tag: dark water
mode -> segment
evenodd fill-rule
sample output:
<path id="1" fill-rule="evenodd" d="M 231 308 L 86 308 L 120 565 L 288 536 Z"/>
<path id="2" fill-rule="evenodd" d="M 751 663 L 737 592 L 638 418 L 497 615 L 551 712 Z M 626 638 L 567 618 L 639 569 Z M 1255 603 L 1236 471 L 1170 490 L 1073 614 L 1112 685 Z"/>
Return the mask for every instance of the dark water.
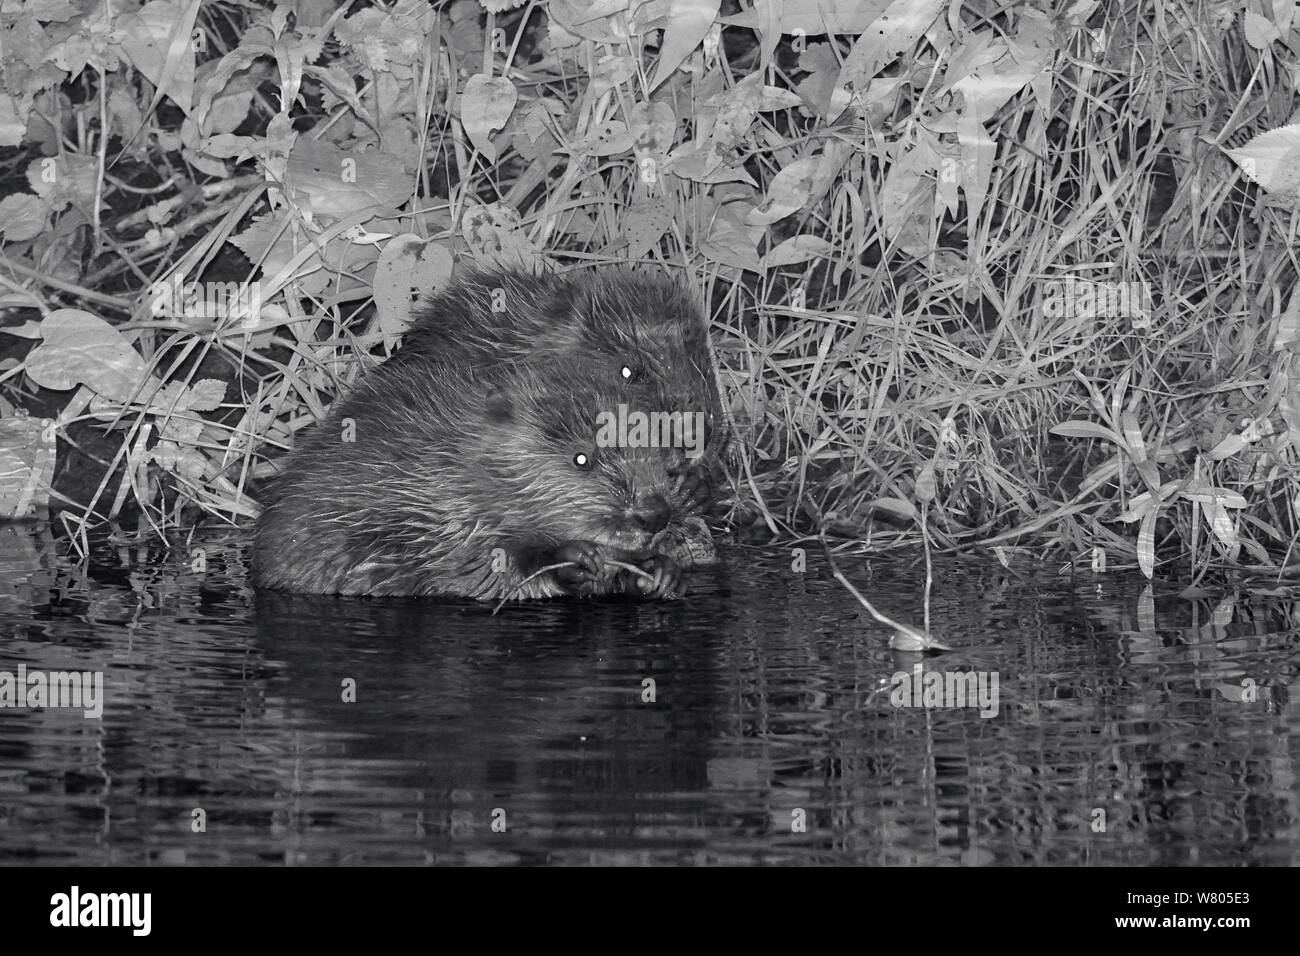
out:
<path id="1" fill-rule="evenodd" d="M 931 624 L 953 652 L 927 658 L 888 650 L 888 630 L 872 622 L 811 553 L 808 574 L 791 574 L 789 551 L 729 551 L 723 567 L 694 574 L 689 600 L 670 603 L 552 603 L 508 607 L 495 617 L 482 605 L 257 595 L 246 583 L 243 535 L 213 534 L 173 551 L 100 549 L 89 568 L 77 566 L 40 528 L 0 527 L 0 671 L 102 671 L 103 718 L 68 709 L 0 709 L 0 863 L 163 864 L 595 863 L 944 864 L 1296 864 L 1300 858 L 1300 710 L 1291 700 L 1300 661 L 1297 603 L 1143 592 L 1142 582 L 1035 567 L 1033 578 L 984 563 L 940 562 Z M 997 673 L 997 715 L 985 718 L 973 707 L 898 708 L 890 704 L 890 676 L 921 662 L 928 671 Z M 905 556 L 841 559 L 846 572 L 881 608 L 916 625 L 922 620 L 922 572 Z"/>

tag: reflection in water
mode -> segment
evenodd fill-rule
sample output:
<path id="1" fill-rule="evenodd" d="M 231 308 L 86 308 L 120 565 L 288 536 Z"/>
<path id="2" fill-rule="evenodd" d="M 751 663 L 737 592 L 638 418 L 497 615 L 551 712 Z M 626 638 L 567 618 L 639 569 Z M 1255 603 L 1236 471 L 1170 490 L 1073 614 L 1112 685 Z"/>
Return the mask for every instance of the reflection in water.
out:
<path id="1" fill-rule="evenodd" d="M 102 670 L 106 697 L 102 721 L 68 710 L 0 709 L 0 862 L 168 863 L 691 862 L 1058 864 L 1297 863 L 1300 830 L 1291 691 L 1300 657 L 1295 601 L 1179 600 L 1114 577 L 1015 576 L 996 566 L 947 562 L 937 573 L 932 625 L 954 652 L 925 658 L 888 651 L 886 631 L 873 623 L 812 557 L 808 575 L 791 575 L 781 552 L 737 552 L 696 576 L 685 602 L 555 602 L 492 608 L 468 603 L 318 598 L 253 592 L 245 583 L 243 536 L 217 533 L 172 552 L 103 550 L 88 574 L 72 565 L 38 527 L 11 526 L 0 540 L 0 669 Z M 948 682 L 995 674 L 998 714 L 984 720 L 973 707 L 892 707 L 890 676 L 917 666 Z M 889 614 L 920 622 L 919 571 L 898 555 L 842 560 L 845 570 Z"/>

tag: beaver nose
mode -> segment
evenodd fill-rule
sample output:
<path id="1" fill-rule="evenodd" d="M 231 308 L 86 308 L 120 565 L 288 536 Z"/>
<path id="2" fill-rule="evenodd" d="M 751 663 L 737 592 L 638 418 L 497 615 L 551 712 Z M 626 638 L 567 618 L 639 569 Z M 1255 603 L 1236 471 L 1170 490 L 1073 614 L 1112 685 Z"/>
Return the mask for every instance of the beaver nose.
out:
<path id="1" fill-rule="evenodd" d="M 657 533 L 667 527 L 671 514 L 670 506 L 661 495 L 655 494 L 639 502 L 631 516 L 632 523 L 639 529 L 652 534 Z"/>

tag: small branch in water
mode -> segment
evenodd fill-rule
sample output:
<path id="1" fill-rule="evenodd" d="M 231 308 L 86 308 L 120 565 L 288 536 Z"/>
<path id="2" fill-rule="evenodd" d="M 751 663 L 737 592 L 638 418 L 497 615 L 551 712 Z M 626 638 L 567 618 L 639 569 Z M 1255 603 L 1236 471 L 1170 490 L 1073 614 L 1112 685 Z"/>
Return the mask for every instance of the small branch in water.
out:
<path id="1" fill-rule="evenodd" d="M 923 632 L 888 617 L 875 608 L 840 571 L 827 544 L 823 533 L 821 537 L 822 544 L 834 577 L 857 599 L 876 621 L 894 629 L 895 633 L 889 642 L 892 649 L 899 650 L 952 650 L 948 646 L 932 638 L 928 632 Z"/>

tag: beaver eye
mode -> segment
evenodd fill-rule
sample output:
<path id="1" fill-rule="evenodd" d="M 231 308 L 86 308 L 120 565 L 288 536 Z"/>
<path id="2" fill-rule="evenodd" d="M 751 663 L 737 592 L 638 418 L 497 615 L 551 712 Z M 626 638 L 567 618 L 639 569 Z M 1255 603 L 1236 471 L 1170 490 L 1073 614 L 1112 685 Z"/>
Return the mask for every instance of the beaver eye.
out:
<path id="1" fill-rule="evenodd" d="M 585 471 L 591 470 L 594 465 L 594 456 L 586 452 L 578 452 L 573 455 L 572 462 L 576 468 Z"/>
<path id="2" fill-rule="evenodd" d="M 625 363 L 620 366 L 619 372 L 620 378 L 625 382 L 631 384 L 635 384 L 641 381 L 643 377 L 641 369 L 630 364 Z"/>

